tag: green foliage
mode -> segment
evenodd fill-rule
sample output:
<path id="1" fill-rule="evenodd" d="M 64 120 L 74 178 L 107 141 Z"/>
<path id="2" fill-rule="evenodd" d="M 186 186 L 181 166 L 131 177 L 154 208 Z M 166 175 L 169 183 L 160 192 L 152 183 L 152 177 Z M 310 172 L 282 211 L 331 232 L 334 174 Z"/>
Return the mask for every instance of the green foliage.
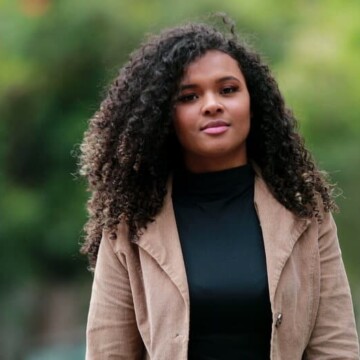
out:
<path id="1" fill-rule="evenodd" d="M 85 206 L 87 196 L 84 183 L 76 179 L 77 164 L 74 156 L 90 117 L 98 107 L 107 83 L 113 78 L 132 50 L 138 46 L 146 33 L 155 32 L 162 28 L 190 20 L 206 18 L 209 13 L 218 11 L 227 12 L 236 22 L 238 30 L 259 50 L 271 65 L 289 106 L 294 110 L 307 143 L 321 167 L 327 170 L 344 192 L 338 199 L 342 211 L 336 216 L 344 259 L 354 295 L 355 310 L 360 314 L 360 267 L 358 257 L 360 246 L 357 236 L 360 232 L 359 212 L 360 194 L 357 188 L 360 178 L 360 123 L 358 119 L 360 112 L 359 96 L 360 92 L 360 2 L 356 0 L 298 1 L 294 0 L 252 1 L 226 0 L 173 1 L 163 0 L 60 0 L 0 0 L 0 265 L 0 291 L 14 287 L 11 291 L 3 291 L 0 300 L 5 316 L 1 318 L 0 339 L 7 338 L 0 346 L 4 358 L 19 358 L 15 354 L 22 351 L 22 343 L 34 337 L 31 331 L 39 328 L 37 314 L 32 315 L 45 283 L 56 287 L 57 282 L 76 282 L 75 288 L 88 299 L 88 291 L 81 290 L 84 276 L 91 281 L 86 271 L 86 259 L 79 255 L 82 227 L 86 219 Z M 71 356 L 61 351 L 60 359 Z M 32 319 L 36 319 L 36 326 L 31 324 Z"/>
<path id="2" fill-rule="evenodd" d="M 328 170 L 344 191 L 344 197 L 338 198 L 343 212 L 337 217 L 344 256 L 352 283 L 360 283 L 358 255 L 360 251 L 360 244 L 356 236 L 360 231 L 358 219 L 360 197 L 357 187 L 360 173 L 359 122 L 360 65 L 360 3 L 356 1 L 292 1 L 278 0 L 270 2 L 259 0 L 248 1 L 224 0 L 220 6 L 218 1 L 148 1 L 82 0 L 42 1 L 26 0 L 15 2 L 8 0 L 0 3 L 0 96 L 1 130 L 0 159 L 3 169 L 0 174 L 1 195 L 0 260 L 3 275 L 2 284 L 17 284 L 28 279 L 74 278 L 85 271 L 85 259 L 80 260 L 78 252 L 82 226 L 86 219 L 85 208 L 86 196 L 85 185 L 75 179 L 76 159 L 71 155 L 80 142 L 88 119 L 97 108 L 106 85 L 126 60 L 129 54 L 142 40 L 143 34 L 184 21 L 203 17 L 210 12 L 225 11 L 235 19 L 239 29 L 264 55 L 271 64 L 289 104 L 298 116 L 301 128 L 320 165 Z"/>

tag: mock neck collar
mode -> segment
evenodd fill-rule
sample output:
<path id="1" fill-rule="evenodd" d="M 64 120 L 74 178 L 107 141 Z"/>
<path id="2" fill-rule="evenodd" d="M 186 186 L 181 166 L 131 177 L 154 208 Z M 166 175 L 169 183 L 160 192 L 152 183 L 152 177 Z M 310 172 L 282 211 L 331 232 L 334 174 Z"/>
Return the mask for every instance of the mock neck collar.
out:
<path id="1" fill-rule="evenodd" d="M 210 200 L 220 198 L 236 192 L 236 193 L 244 191 L 254 184 L 254 178 L 255 174 L 251 164 L 246 164 L 241 166 L 213 172 L 195 173 L 191 172 L 183 168 L 174 172 L 173 192 L 173 196 L 178 197 L 185 197 L 206 199 Z"/>

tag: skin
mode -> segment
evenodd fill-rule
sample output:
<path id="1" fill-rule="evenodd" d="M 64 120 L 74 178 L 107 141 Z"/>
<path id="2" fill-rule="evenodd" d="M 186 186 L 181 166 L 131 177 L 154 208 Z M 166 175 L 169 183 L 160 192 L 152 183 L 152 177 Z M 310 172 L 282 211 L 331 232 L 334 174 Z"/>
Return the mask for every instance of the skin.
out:
<path id="1" fill-rule="evenodd" d="M 190 171 L 197 173 L 203 172 L 218 171 L 243 165 L 247 163 L 246 141 L 250 130 L 250 98 L 245 79 L 236 61 L 230 56 L 215 49 L 207 52 L 188 66 L 181 81 L 174 111 L 174 125 L 177 136 L 182 147 L 185 165 Z"/>

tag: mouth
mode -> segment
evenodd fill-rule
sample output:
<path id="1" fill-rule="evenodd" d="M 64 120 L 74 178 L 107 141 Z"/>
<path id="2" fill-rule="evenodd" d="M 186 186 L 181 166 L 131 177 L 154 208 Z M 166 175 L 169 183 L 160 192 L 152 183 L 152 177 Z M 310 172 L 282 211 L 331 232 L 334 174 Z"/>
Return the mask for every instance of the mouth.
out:
<path id="1" fill-rule="evenodd" d="M 220 134 L 224 132 L 228 129 L 230 125 L 226 122 L 222 120 L 212 120 L 205 124 L 200 130 L 208 134 Z"/>

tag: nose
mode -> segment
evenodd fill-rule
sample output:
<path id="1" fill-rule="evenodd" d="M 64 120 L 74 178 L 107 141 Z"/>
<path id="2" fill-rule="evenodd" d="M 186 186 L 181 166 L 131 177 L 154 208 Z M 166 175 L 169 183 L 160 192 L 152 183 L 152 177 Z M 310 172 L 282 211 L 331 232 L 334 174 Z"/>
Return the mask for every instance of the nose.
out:
<path id="1" fill-rule="evenodd" d="M 203 115 L 209 116 L 222 113 L 224 109 L 222 104 L 215 94 L 207 94 L 204 98 L 203 106 L 202 107 L 202 111 Z"/>

